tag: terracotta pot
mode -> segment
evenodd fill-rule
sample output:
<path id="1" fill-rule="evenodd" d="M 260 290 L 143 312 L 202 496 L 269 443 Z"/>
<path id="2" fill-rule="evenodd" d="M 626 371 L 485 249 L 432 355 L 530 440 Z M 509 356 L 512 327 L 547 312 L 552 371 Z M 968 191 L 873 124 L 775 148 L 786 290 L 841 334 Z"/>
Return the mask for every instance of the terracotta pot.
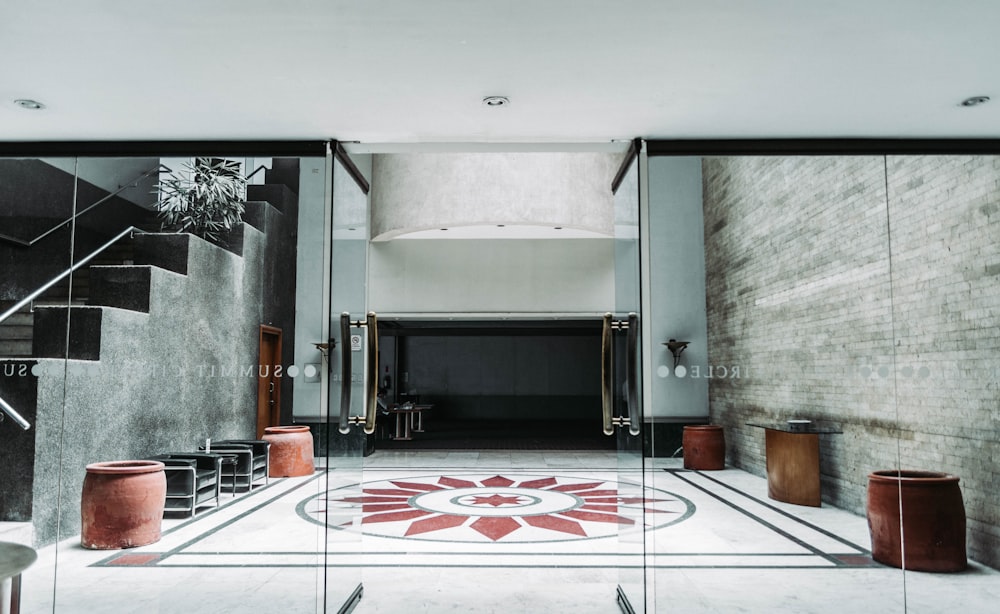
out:
<path id="1" fill-rule="evenodd" d="M 161 536 L 161 524 L 165 506 L 166 482 L 163 463 L 149 460 L 130 460 L 124 461 L 101 462 L 87 465 L 81 500 L 81 544 L 86 549 L 115 549 L 136 547 L 158 542 Z"/>
<path id="2" fill-rule="evenodd" d="M 308 426 L 276 426 L 266 428 L 263 438 L 271 443 L 269 457 L 269 477 L 294 477 L 311 475 L 315 472 L 313 450 L 313 438 Z"/>
<path id="3" fill-rule="evenodd" d="M 953 572 L 965 570 L 967 566 L 966 547 L 966 517 L 958 477 L 944 473 L 924 471 L 885 470 L 872 472 L 869 477 L 867 496 L 867 515 L 872 544 L 872 558 L 884 564 L 909 570 L 935 572 Z M 901 547 L 900 519 L 902 519 L 902 542 L 905 547 Z"/>
<path id="4" fill-rule="evenodd" d="M 725 468 L 725 457 L 726 447 L 723 427 L 716 425 L 702 425 L 698 426 L 684 426 L 682 440 L 684 468 L 699 470 L 720 470 Z"/>

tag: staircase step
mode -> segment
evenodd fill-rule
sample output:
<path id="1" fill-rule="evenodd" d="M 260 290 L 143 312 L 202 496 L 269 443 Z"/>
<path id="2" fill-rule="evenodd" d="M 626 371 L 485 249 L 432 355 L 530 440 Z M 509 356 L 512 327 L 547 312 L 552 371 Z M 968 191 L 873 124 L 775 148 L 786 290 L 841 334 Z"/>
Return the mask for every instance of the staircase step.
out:
<path id="1" fill-rule="evenodd" d="M 243 217 L 244 222 L 263 232 L 266 232 L 266 217 L 268 209 L 273 209 L 269 202 L 265 201 L 246 201 Z"/>
<path id="2" fill-rule="evenodd" d="M 292 208 L 297 202 L 297 194 L 284 184 L 255 184 L 247 186 L 247 201 L 267 201 L 278 210 L 283 212 Z"/>
<path id="3" fill-rule="evenodd" d="M 297 195 L 299 191 L 300 167 L 298 158 L 274 158 L 270 169 L 265 170 L 265 184 L 283 184 Z"/>
<path id="4" fill-rule="evenodd" d="M 9 319 L 0 325 L 0 341 L 12 341 L 31 340 L 33 324 L 12 324 Z"/>
<path id="5" fill-rule="evenodd" d="M 34 316 L 27 306 L 10 316 L 0 324 L 0 358 L 16 358 L 27 357 L 31 356 Z M 0 312 L 4 312 L 13 306 L 14 302 L 0 302 Z"/>
<path id="6" fill-rule="evenodd" d="M 0 327 L 9 326 L 32 326 L 33 322 L 33 315 L 28 307 L 23 307 L 20 311 L 16 312 L 9 317 L 2 323 L 0 323 Z M 4 311 L 8 308 L 12 306 L 12 304 L 8 304 L 7 306 L 0 305 L 0 311 Z"/>
<path id="7" fill-rule="evenodd" d="M 31 357 L 33 347 L 31 339 L 25 340 L 10 340 L 0 338 L 0 358 L 26 358 Z"/>
<path id="8" fill-rule="evenodd" d="M 69 319 L 70 323 L 69 352 L 67 357 L 66 344 L 66 307 L 36 307 L 35 312 L 35 323 L 32 356 L 40 358 L 64 358 L 84 360 L 98 360 L 100 355 L 103 309 L 99 307 L 81 306 L 70 307 Z"/>
<path id="9" fill-rule="evenodd" d="M 134 264 L 141 265 L 151 265 L 184 275 L 187 274 L 190 235 L 186 234 L 164 233 L 152 233 L 136 235 L 133 239 L 135 253 Z"/>
<path id="10" fill-rule="evenodd" d="M 94 305 L 106 306 L 148 313 L 149 309 L 152 265 L 132 265 L 130 266 L 99 266 L 91 268 L 91 277 L 92 289 L 89 299 L 89 304 Z"/>

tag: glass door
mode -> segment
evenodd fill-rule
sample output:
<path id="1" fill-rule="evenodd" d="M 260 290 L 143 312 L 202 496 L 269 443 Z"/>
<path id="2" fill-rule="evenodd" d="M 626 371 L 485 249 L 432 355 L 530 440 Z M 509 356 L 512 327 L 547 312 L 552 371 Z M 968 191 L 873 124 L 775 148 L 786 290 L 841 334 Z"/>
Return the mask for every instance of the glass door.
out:
<path id="1" fill-rule="evenodd" d="M 313 506 L 329 489 L 320 421 L 320 352 L 311 342 L 320 342 L 322 292 L 312 287 L 311 263 L 321 261 L 326 237 L 310 233 L 309 215 L 327 209 L 329 161 L 324 157 L 244 157 L 223 157 L 60 158 L 2 161 L 0 179 L 7 197 L 0 208 L 3 270 L 0 281 L 14 343 L 5 345 L 0 397 L 31 424 L 26 431 L 9 419 L 0 424 L 1 460 L 12 462 L 0 502 L 3 524 L 19 524 L 16 540 L 34 544 L 39 560 L 24 573 L 21 612 L 154 611 L 165 613 L 207 610 L 231 613 L 278 603 L 288 611 L 335 611 L 359 586 L 345 569 L 332 582 L 320 572 L 327 563 L 328 511 Z M 275 441 L 257 431 L 261 426 L 298 427 L 303 462 L 289 469 Z M 182 219 L 167 220 L 159 213 L 171 192 L 191 207 Z M 229 225 L 184 225 L 214 209 L 231 212 Z M 219 199 L 205 202 L 192 194 L 209 184 Z M 273 407 L 262 425 L 258 408 Z"/>
<path id="2" fill-rule="evenodd" d="M 619 519 L 618 543 L 619 563 L 617 601 L 623 613 L 645 612 L 645 560 L 646 497 L 642 435 L 643 419 L 641 396 L 641 354 L 639 341 L 641 337 L 640 298 L 639 222 L 640 200 L 640 150 L 634 148 L 629 151 L 615 188 L 615 313 L 605 313 L 602 336 L 602 387 L 603 425 L 605 434 L 616 438 L 617 454 L 617 503 Z"/>
<path id="3" fill-rule="evenodd" d="M 367 312 L 368 186 L 360 171 L 341 150 L 335 150 L 329 158 L 332 184 L 329 217 L 321 227 L 329 229 L 328 274 L 325 278 L 330 280 L 326 295 L 328 370 L 327 402 L 328 411 L 325 421 L 327 491 L 321 499 L 325 507 L 327 534 L 327 563 L 325 569 L 327 591 L 326 612 L 348 612 L 356 606 L 363 594 L 361 558 L 362 548 L 361 518 L 366 503 L 363 490 L 363 465 L 375 426 L 377 390 L 378 336 L 376 314 Z"/>

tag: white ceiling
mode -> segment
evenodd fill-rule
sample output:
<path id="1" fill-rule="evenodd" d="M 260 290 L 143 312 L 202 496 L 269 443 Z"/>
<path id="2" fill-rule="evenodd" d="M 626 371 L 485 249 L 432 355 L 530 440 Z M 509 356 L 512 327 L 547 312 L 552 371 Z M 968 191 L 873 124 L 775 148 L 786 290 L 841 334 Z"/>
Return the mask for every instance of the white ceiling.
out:
<path id="1" fill-rule="evenodd" d="M 635 138 L 830 137 L 1000 137 L 1000 2 L 993 0 L 459 0 L 172 0 L 168 2 L 125 0 L 0 0 L 0 141 L 45 140 L 107 140 L 334 139 L 367 143 L 598 143 Z M 480 99 L 497 94 L 511 98 L 508 108 L 486 108 Z M 12 104 L 18 98 L 38 99 L 48 108 L 29 112 Z M 993 97 L 990 104 L 967 109 L 958 103 L 975 94 Z"/>

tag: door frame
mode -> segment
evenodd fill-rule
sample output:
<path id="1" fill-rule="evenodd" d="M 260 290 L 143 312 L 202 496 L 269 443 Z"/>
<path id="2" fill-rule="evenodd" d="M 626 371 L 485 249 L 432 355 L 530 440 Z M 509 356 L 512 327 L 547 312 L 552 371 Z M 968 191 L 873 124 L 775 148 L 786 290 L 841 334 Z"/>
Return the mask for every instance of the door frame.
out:
<path id="1" fill-rule="evenodd" d="M 282 328 L 261 324 L 259 328 L 259 347 L 257 371 L 257 395 L 256 436 L 259 440 L 263 435 L 266 427 L 281 425 L 281 386 Z M 265 347 L 271 348 L 270 355 L 265 355 Z"/>

